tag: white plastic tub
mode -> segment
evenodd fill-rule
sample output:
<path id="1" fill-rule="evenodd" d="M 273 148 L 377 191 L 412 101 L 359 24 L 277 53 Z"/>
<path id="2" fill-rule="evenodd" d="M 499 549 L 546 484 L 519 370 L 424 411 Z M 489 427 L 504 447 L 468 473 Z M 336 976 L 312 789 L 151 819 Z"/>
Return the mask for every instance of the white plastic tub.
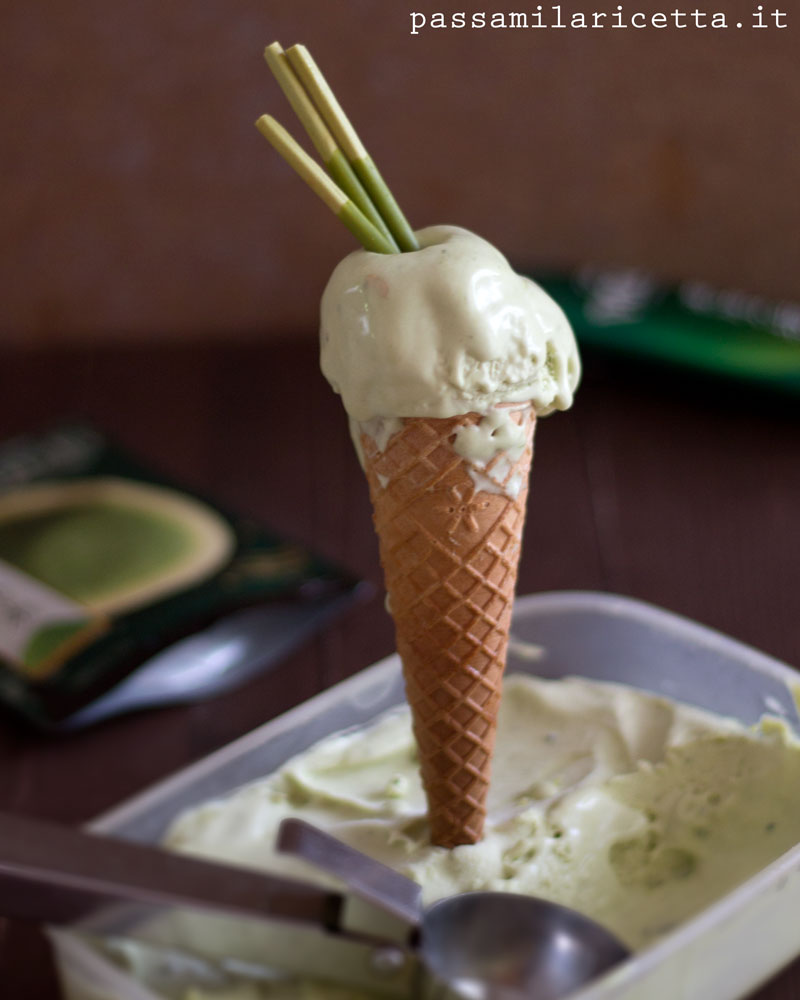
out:
<path id="1" fill-rule="evenodd" d="M 512 633 L 518 642 L 509 654 L 509 670 L 549 677 L 576 675 L 631 684 L 753 723 L 765 712 L 781 715 L 800 732 L 797 703 L 800 692 L 800 673 L 746 646 L 678 616 L 626 598 L 598 593 L 563 591 L 518 599 Z M 754 877 L 691 920 L 578 993 L 570 1000 L 733 1000 L 742 997 L 800 953 L 800 848 L 799 844 Z M 284 761 L 334 731 L 363 723 L 404 698 L 399 659 L 392 656 L 294 709 L 140 795 L 90 824 L 93 830 L 140 842 L 158 842 L 172 819 L 185 808 L 222 795 L 279 767 Z M 69 930 L 50 931 L 67 1000 L 156 1000 L 160 999 L 93 951 Z M 541 657 L 524 656 L 526 642 L 542 647 Z"/>

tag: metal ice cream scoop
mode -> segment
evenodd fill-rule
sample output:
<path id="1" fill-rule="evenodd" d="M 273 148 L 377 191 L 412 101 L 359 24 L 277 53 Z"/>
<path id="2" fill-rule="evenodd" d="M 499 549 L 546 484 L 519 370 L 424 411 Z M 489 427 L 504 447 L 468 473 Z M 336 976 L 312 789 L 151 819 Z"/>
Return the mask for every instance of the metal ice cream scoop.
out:
<path id="1" fill-rule="evenodd" d="M 0 813 L 0 914 L 61 924 L 76 924 L 79 931 L 97 935 L 123 935 L 167 947 L 253 962 L 252 951 L 236 955 L 238 941 L 253 943 L 252 932 L 264 920 L 274 921 L 270 934 L 256 937 L 259 959 L 278 968 L 342 982 L 388 996 L 487 1000 L 556 1000 L 628 956 L 625 948 L 605 929 L 576 912 L 542 900 L 507 893 L 473 893 L 450 897 L 423 911 L 420 886 L 301 820 L 284 820 L 279 833 L 277 848 L 345 881 L 346 894 L 318 886 L 68 829 Z M 180 920 L 162 920 L 166 911 L 205 913 L 210 921 L 198 944 L 185 936 Z M 220 915 L 235 919 L 234 933 L 224 933 Z"/>
<path id="2" fill-rule="evenodd" d="M 415 995 L 433 999 L 463 997 L 472 1000 L 557 1000 L 567 996 L 584 983 L 628 957 L 629 952 L 607 929 L 576 911 L 539 898 L 503 892 L 473 892 L 446 898 L 423 910 L 419 885 L 302 820 L 286 820 L 280 827 L 277 850 L 297 856 L 344 880 L 351 892 L 409 922 L 409 942 L 416 951 L 421 966 Z"/>

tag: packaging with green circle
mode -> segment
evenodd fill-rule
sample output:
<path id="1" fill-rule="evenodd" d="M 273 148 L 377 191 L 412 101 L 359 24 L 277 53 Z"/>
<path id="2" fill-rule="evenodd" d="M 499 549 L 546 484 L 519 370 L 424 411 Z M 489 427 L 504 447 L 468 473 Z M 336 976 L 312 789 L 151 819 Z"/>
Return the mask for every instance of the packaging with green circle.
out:
<path id="1" fill-rule="evenodd" d="M 357 580 L 306 550 L 157 476 L 88 425 L 68 425 L 0 444 L 0 698 L 36 723 L 48 726 L 93 719 L 126 708 L 205 696 L 226 687 L 263 664 L 317 626 L 358 591 Z M 149 670 L 150 684 L 132 683 L 128 676 L 174 642 L 199 633 L 208 640 L 161 659 L 173 671 L 165 684 L 166 668 Z M 216 647 L 229 647 L 238 630 L 247 656 L 215 656 L 225 670 L 198 669 L 198 649 L 211 664 Z M 202 630 L 223 619 L 226 629 L 206 634 Z M 100 698 L 106 709 L 87 712 L 87 706 Z M 258 654 L 259 635 L 272 647 Z M 249 608 L 252 613 L 227 617 Z"/>

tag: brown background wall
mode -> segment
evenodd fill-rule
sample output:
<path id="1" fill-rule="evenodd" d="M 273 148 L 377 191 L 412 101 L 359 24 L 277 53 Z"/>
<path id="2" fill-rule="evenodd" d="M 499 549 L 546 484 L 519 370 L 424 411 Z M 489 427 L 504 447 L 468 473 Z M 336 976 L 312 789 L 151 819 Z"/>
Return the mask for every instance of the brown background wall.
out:
<path id="1" fill-rule="evenodd" d="M 470 227 L 500 245 L 520 266 L 571 265 L 585 261 L 640 265 L 669 277 L 696 276 L 777 296 L 799 299 L 800 13 L 795 0 L 781 0 L 790 26 L 783 30 L 735 29 L 737 19 L 749 25 L 756 2 L 728 0 L 679 4 L 684 9 L 725 10 L 732 26 L 725 30 L 428 30 L 411 37 L 409 11 L 536 9 L 534 3 L 361 0 L 231 0 L 35 1 L 5 12 L 0 50 L 3 266 L 0 275 L 0 337 L 34 344 L 88 338 L 266 335 L 291 328 L 314 331 L 319 294 L 335 261 L 354 246 L 352 239 L 281 162 L 252 126 L 258 114 L 271 110 L 298 135 L 299 129 L 260 56 L 265 43 L 305 41 L 318 59 L 415 226 L 447 221 Z M 625 12 L 674 9 L 674 0 L 625 2 Z M 617 0 L 575 1 L 565 11 L 614 10 Z"/>

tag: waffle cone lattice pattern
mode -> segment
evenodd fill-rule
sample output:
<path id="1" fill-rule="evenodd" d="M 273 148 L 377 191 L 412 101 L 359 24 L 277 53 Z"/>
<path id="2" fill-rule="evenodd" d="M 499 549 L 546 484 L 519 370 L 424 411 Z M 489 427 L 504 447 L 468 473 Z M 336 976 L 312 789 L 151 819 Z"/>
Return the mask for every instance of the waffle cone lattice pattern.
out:
<path id="1" fill-rule="evenodd" d="M 479 423 L 478 413 L 443 419 L 407 418 L 382 452 L 363 427 L 361 437 L 384 573 L 419 753 L 433 843 L 447 847 L 479 841 L 482 834 L 525 512 L 535 416 L 529 404 L 512 408 L 512 418 L 527 431 L 527 446 L 516 462 L 503 452 L 480 470 L 453 451 L 453 438 L 459 425 Z"/>

